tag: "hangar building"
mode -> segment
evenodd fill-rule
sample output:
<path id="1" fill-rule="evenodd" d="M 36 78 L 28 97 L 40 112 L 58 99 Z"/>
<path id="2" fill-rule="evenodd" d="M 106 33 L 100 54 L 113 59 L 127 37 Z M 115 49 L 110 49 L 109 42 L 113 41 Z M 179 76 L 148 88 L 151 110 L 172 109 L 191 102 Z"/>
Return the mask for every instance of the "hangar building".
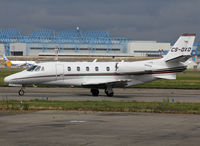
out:
<path id="1" fill-rule="evenodd" d="M 55 48 L 58 48 L 58 55 L 82 55 L 113 56 L 157 56 L 161 54 L 166 53 L 170 48 L 170 43 L 159 43 L 155 41 L 134 41 L 130 39 L 124 38 L 113 38 L 108 32 L 104 31 L 90 31 L 84 33 L 78 28 L 74 30 L 62 31 L 56 34 L 55 30 L 40 30 L 34 31 L 30 34 L 26 35 L 21 33 L 18 29 L 4 29 L 0 30 L 0 55 L 4 54 L 8 56 L 44 56 L 55 55 Z"/>
<path id="2" fill-rule="evenodd" d="M 157 56 L 165 54 L 167 54 L 167 53 L 169 50 L 171 46 L 170 47 L 170 43 L 162 43 L 154 41 L 129 41 L 128 44 L 128 53 L 130 54 L 134 54 L 134 56 Z"/>

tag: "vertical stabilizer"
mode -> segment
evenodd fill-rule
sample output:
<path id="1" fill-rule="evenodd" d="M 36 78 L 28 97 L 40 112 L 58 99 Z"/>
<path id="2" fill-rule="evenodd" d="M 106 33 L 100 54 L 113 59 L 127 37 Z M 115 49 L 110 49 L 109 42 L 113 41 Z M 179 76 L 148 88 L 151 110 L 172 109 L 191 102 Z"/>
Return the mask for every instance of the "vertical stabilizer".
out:
<path id="1" fill-rule="evenodd" d="M 169 52 L 164 58 L 166 62 L 174 60 L 175 61 L 182 61 L 184 62 L 188 60 L 191 56 L 192 49 L 196 34 L 190 33 L 185 33 L 181 35 L 174 45 L 170 50 Z"/>
<path id="2" fill-rule="evenodd" d="M 4 53 L 3 58 L 5 61 L 9 61 L 5 54 Z"/>

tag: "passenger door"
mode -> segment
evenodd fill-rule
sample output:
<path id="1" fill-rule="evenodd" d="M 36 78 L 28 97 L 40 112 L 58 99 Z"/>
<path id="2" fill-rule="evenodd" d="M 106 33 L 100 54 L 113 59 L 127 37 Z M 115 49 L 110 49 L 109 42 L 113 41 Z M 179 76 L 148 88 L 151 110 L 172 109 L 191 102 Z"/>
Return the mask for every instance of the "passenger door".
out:
<path id="1" fill-rule="evenodd" d="M 56 63 L 58 64 L 55 66 L 57 66 L 56 69 L 56 76 L 57 80 L 62 80 L 63 82 L 64 78 L 64 68 L 63 64 Z"/>

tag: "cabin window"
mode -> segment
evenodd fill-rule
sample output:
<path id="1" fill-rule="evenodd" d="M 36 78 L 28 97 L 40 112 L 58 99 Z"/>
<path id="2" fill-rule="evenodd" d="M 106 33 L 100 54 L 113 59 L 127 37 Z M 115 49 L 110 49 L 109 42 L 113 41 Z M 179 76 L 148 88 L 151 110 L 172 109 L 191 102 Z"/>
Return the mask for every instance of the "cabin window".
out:
<path id="1" fill-rule="evenodd" d="M 71 71 L 71 67 L 68 67 L 68 71 Z"/>
<path id="2" fill-rule="evenodd" d="M 44 66 L 42 66 L 41 71 L 44 71 Z"/>
<path id="3" fill-rule="evenodd" d="M 106 67 L 106 70 L 109 71 L 110 71 L 110 67 Z"/>
<path id="4" fill-rule="evenodd" d="M 86 67 L 86 71 L 89 71 L 89 67 Z"/>
<path id="5" fill-rule="evenodd" d="M 77 67 L 77 71 L 80 71 L 80 67 Z"/>
<path id="6" fill-rule="evenodd" d="M 99 71 L 99 68 L 97 67 L 95 67 L 95 71 Z"/>
<path id="7" fill-rule="evenodd" d="M 36 67 L 34 71 L 40 71 L 41 66 L 37 66 L 39 67 Z"/>

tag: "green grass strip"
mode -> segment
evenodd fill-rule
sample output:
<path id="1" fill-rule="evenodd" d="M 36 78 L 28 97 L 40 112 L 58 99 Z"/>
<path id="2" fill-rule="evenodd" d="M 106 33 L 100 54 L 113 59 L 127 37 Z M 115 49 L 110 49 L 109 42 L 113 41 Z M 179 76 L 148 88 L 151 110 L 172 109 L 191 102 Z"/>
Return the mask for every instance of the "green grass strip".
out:
<path id="1" fill-rule="evenodd" d="M 122 101 L 54 101 L 38 100 L 22 101 L 22 107 L 20 106 L 21 102 L 16 100 L 3 100 L 1 101 L 0 102 L 0 110 L 65 110 L 86 111 L 96 111 L 117 112 L 141 112 L 162 113 L 168 113 L 189 114 L 200 114 L 200 103 L 172 103 L 164 101 L 165 102 L 142 102 L 130 101 L 126 102 Z"/>

